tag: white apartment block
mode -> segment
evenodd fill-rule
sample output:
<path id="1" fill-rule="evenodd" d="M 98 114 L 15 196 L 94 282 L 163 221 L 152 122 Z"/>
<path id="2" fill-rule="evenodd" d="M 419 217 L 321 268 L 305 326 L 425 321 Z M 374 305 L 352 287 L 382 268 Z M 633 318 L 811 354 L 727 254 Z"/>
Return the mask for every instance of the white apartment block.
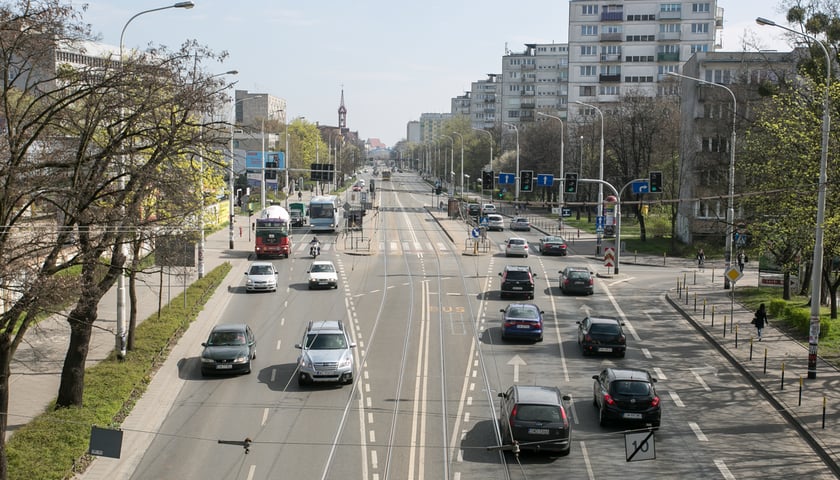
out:
<path id="1" fill-rule="evenodd" d="M 443 132 L 443 126 L 448 120 L 452 118 L 452 115 L 448 113 L 422 113 L 419 121 L 420 125 L 420 143 L 430 142 L 437 139 Z"/>
<path id="2" fill-rule="evenodd" d="M 492 129 L 496 125 L 497 117 L 497 99 L 501 99 L 501 93 L 500 88 L 501 84 L 498 74 L 488 74 L 486 79 L 476 81 L 471 83 L 470 101 L 470 109 L 469 114 L 471 127 L 478 129 Z"/>
<path id="3" fill-rule="evenodd" d="M 502 73 L 499 88 L 501 100 L 496 102 L 497 112 L 496 121 L 524 126 L 537 120 L 537 111 L 565 118 L 568 91 L 569 63 L 568 44 L 526 44 L 524 52 L 518 53 L 507 52 L 502 58 Z"/>
<path id="4" fill-rule="evenodd" d="M 631 93 L 654 96 L 659 93 L 659 82 L 666 78 L 669 71 L 679 72 L 679 68 L 696 52 L 712 52 L 721 45 L 718 40 L 723 21 L 723 8 L 718 8 L 715 0 L 678 1 L 674 0 L 613 0 L 609 2 L 594 0 L 569 0 L 569 61 L 568 102 L 573 105 L 569 116 L 595 113 L 585 107 L 573 104 L 578 101 L 608 108 L 610 103 L 618 102 L 621 96 Z"/>
<path id="5" fill-rule="evenodd" d="M 263 93 L 252 93 L 245 90 L 235 90 L 235 122 L 240 125 L 246 125 L 253 128 L 260 129 L 262 120 L 276 120 L 284 124 L 286 123 L 286 101 L 284 99 Z"/>

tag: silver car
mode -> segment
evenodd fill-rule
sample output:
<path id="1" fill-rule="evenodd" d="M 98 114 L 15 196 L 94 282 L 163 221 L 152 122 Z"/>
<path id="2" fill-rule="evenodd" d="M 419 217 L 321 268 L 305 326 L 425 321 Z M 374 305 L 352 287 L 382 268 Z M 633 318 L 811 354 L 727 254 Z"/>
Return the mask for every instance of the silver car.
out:
<path id="1" fill-rule="evenodd" d="M 504 221 L 502 216 L 498 214 L 491 214 L 487 216 L 487 230 L 492 231 L 504 231 Z"/>
<path id="2" fill-rule="evenodd" d="M 512 237 L 507 240 L 505 248 L 505 254 L 507 257 L 514 256 L 521 256 L 527 258 L 529 253 L 529 248 L 527 240 L 523 238 L 516 237 Z"/>
<path id="3" fill-rule="evenodd" d="M 354 376 L 354 363 L 352 349 L 357 345 L 349 339 L 342 321 L 318 321 L 309 323 L 301 343 L 294 346 L 302 351 L 298 359 L 298 385 L 304 385 L 314 383 L 335 383 L 352 384 Z"/>
<path id="4" fill-rule="evenodd" d="M 272 262 L 253 262 L 245 273 L 246 279 L 246 292 L 261 291 L 277 291 L 277 279 L 278 273 Z"/>

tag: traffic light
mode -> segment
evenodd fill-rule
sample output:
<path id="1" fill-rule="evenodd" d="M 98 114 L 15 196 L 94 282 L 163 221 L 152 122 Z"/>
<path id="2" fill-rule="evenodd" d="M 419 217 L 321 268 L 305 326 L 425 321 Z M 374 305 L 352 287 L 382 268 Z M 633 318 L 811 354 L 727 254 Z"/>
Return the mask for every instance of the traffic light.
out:
<path id="1" fill-rule="evenodd" d="M 435 187 L 435 194 L 437 195 L 441 195 L 442 191 L 442 187 L 439 185 Z"/>
<path id="2" fill-rule="evenodd" d="M 576 193 L 577 191 L 578 173 L 565 173 L 564 190 L 565 193 Z"/>
<path id="3" fill-rule="evenodd" d="M 491 190 L 493 189 L 494 171 L 482 171 L 482 189 Z"/>
<path id="4" fill-rule="evenodd" d="M 277 178 L 277 173 L 276 169 L 277 167 L 277 163 L 273 161 L 266 161 L 265 166 L 265 179 L 267 180 L 271 179 L 272 180 Z"/>
<path id="5" fill-rule="evenodd" d="M 322 180 L 323 179 L 321 169 L 321 164 L 316 163 L 312 163 L 310 167 L 310 179 L 314 181 Z"/>
<path id="6" fill-rule="evenodd" d="M 525 192 L 531 192 L 533 189 L 533 171 L 527 170 L 521 170 L 520 173 L 520 191 Z"/>
<path id="7" fill-rule="evenodd" d="M 662 171 L 651 171 L 649 174 L 649 193 L 662 193 Z"/>

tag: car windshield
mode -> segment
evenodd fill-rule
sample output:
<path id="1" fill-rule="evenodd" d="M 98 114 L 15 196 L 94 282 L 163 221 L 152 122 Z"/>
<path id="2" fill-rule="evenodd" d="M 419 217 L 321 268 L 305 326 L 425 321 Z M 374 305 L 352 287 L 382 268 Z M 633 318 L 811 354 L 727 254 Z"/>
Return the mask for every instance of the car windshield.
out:
<path id="1" fill-rule="evenodd" d="M 509 271 L 507 274 L 506 278 L 509 280 L 528 280 L 529 276 L 528 272 L 522 271 Z"/>
<path id="2" fill-rule="evenodd" d="M 623 395 L 645 396 L 650 394 L 650 386 L 648 383 L 639 381 L 617 381 L 612 383 L 612 387 L 615 393 Z"/>
<path id="3" fill-rule="evenodd" d="M 513 307 L 508 310 L 508 316 L 513 318 L 524 319 L 536 320 L 540 317 L 538 313 L 534 308 L 520 307 Z"/>
<path id="4" fill-rule="evenodd" d="M 255 265 L 251 267 L 249 274 L 252 275 L 269 275 L 273 274 L 273 268 L 269 265 Z"/>
<path id="5" fill-rule="evenodd" d="M 590 329 L 590 333 L 611 334 L 617 335 L 620 333 L 620 329 L 617 324 L 607 323 L 593 323 Z"/>
<path id="6" fill-rule="evenodd" d="M 523 218 L 519 218 L 515 219 L 515 222 L 520 223 L 527 223 L 528 221 L 527 219 Z"/>
<path id="7" fill-rule="evenodd" d="M 516 411 L 516 419 L 522 421 L 526 421 L 548 423 L 557 423 L 561 421 L 561 415 L 558 407 L 549 405 L 529 405 L 518 405 Z"/>
<path id="8" fill-rule="evenodd" d="M 332 265 L 328 264 L 316 264 L 311 267 L 311 272 L 334 272 L 335 270 Z"/>
<path id="9" fill-rule="evenodd" d="M 318 350 L 329 349 L 343 349 L 347 348 L 347 343 L 343 334 L 337 333 L 311 333 L 307 335 L 306 348 Z"/>
<path id="10" fill-rule="evenodd" d="M 240 332 L 224 331 L 219 332 L 212 332 L 208 340 L 207 344 L 211 346 L 234 346 L 245 345 L 246 342 L 244 334 Z"/>

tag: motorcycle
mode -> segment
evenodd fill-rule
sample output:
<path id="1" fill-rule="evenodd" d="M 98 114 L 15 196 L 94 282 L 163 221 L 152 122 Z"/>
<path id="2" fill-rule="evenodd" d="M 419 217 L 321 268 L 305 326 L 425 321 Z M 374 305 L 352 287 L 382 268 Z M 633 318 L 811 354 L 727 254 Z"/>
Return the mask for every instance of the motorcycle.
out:
<path id="1" fill-rule="evenodd" d="M 310 255 L 313 259 L 320 255 L 320 245 L 319 243 L 315 243 L 310 245 Z"/>

